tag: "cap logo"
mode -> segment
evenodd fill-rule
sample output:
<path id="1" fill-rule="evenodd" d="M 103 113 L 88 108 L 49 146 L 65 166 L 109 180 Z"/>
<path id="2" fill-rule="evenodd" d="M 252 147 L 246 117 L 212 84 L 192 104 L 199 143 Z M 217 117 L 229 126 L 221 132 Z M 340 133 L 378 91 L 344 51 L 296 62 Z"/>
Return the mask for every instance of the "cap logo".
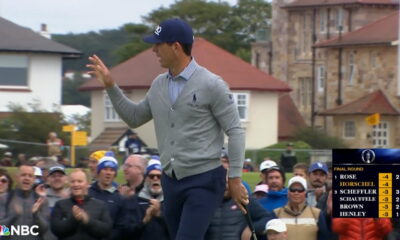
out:
<path id="1" fill-rule="evenodd" d="M 157 27 L 154 32 L 154 35 L 155 33 L 158 37 L 161 31 L 162 31 L 162 27 L 161 26 L 157 26 Z"/>
<path id="2" fill-rule="evenodd" d="M 318 167 L 322 168 L 324 166 L 320 163 L 317 163 Z"/>

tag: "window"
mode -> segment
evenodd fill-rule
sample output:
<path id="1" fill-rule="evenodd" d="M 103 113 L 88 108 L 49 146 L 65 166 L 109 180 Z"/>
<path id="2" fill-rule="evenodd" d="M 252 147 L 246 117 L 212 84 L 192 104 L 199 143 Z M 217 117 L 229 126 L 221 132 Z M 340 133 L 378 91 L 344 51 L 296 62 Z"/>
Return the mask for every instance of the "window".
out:
<path id="1" fill-rule="evenodd" d="M 321 33 L 325 32 L 326 28 L 326 9 L 320 9 L 319 20 L 320 27 L 320 31 Z"/>
<path id="2" fill-rule="evenodd" d="M 233 96 L 234 96 L 234 100 L 237 106 L 239 114 L 240 120 L 244 121 L 248 120 L 248 108 L 249 98 L 249 94 L 245 93 L 234 93 Z"/>
<path id="3" fill-rule="evenodd" d="M 356 134 L 356 129 L 355 122 L 353 121 L 345 121 L 344 124 L 344 138 L 354 138 Z"/>
<path id="4" fill-rule="evenodd" d="M 21 87 L 28 87 L 28 58 L 27 56 L 12 54 L 0 54 L 0 86 Z"/>
<path id="5" fill-rule="evenodd" d="M 319 66 L 317 69 L 317 81 L 318 91 L 322 92 L 324 90 L 325 86 L 325 66 Z"/>
<path id="6" fill-rule="evenodd" d="M 310 106 L 311 98 L 311 78 L 299 78 L 299 86 L 297 96 L 298 94 L 298 100 L 299 106 L 303 108 L 307 108 Z"/>
<path id="7" fill-rule="evenodd" d="M 378 124 L 373 126 L 372 135 L 372 144 L 374 148 L 385 148 L 389 146 L 389 125 L 386 121 L 382 121 Z"/>
<path id="8" fill-rule="evenodd" d="M 336 30 L 339 31 L 343 30 L 343 9 L 339 8 L 336 11 Z"/>
<path id="9" fill-rule="evenodd" d="M 105 115 L 104 117 L 105 121 L 120 121 L 120 119 L 118 115 L 113 107 L 111 102 L 106 92 L 104 92 L 104 99 Z"/>
<path id="10" fill-rule="evenodd" d="M 356 68 L 354 57 L 354 53 L 352 52 L 349 53 L 348 62 L 348 70 L 349 68 L 348 77 L 348 84 L 352 85 L 354 82 L 354 76 Z"/>

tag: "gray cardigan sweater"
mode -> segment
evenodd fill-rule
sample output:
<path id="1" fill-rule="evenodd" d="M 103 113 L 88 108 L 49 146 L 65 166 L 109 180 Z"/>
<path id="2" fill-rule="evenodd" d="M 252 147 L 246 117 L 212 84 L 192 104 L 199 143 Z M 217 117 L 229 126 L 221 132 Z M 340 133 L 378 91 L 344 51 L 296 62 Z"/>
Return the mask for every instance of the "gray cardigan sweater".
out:
<path id="1" fill-rule="evenodd" d="M 178 179 L 208 171 L 221 165 L 220 160 L 221 150 L 223 146 L 224 131 L 228 137 L 228 151 L 230 162 L 229 178 L 240 177 L 243 165 L 245 144 L 244 131 L 241 127 L 237 108 L 227 84 L 218 76 L 199 66 L 190 78 L 175 102 L 171 103 L 169 96 L 167 73 L 159 75 L 153 82 L 145 98 L 138 103 L 133 102 L 123 95 L 122 91 L 116 86 L 107 89 L 108 94 L 115 109 L 121 118 L 132 128 L 136 128 L 154 118 L 155 130 L 163 169 L 168 176 L 172 176 L 172 169 Z"/>

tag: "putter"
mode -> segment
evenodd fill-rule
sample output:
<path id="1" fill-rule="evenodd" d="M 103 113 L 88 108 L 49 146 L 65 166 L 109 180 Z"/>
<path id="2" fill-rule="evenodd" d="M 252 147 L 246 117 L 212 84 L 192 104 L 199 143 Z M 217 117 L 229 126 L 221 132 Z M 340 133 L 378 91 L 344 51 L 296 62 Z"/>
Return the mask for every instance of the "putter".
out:
<path id="1" fill-rule="evenodd" d="M 251 232 L 251 240 L 257 240 L 257 238 L 253 224 L 249 211 L 247 205 L 243 205 L 243 206 L 245 209 L 247 213 L 245 214 L 244 214 L 248 225 Z"/>

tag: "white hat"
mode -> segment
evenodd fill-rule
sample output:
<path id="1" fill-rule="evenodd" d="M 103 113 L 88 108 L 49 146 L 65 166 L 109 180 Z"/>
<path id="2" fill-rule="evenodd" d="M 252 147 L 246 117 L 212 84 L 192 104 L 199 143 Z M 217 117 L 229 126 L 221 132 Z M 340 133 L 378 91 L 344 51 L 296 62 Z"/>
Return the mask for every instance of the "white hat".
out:
<path id="1" fill-rule="evenodd" d="M 286 225 L 282 220 L 278 219 L 273 219 L 269 221 L 268 221 L 266 225 L 266 231 L 271 230 L 273 230 L 280 233 L 288 231 L 287 230 Z"/>
<path id="2" fill-rule="evenodd" d="M 268 169 L 272 167 L 277 166 L 277 163 L 271 160 L 266 160 L 261 163 L 259 169 L 261 173 L 264 170 Z"/>
<path id="3" fill-rule="evenodd" d="M 289 179 L 288 184 L 288 188 L 290 188 L 290 186 L 294 183 L 300 183 L 306 191 L 307 189 L 307 182 L 304 178 L 299 176 L 294 176 L 296 177 L 291 177 L 293 178 Z"/>
<path id="4" fill-rule="evenodd" d="M 43 176 L 42 171 L 39 167 L 34 166 L 33 169 L 34 167 L 34 175 L 37 176 Z"/>
<path id="5" fill-rule="evenodd" d="M 254 191 L 255 192 L 261 192 L 268 193 L 268 189 L 269 189 L 267 184 L 258 184 L 260 185 L 256 185 Z"/>

